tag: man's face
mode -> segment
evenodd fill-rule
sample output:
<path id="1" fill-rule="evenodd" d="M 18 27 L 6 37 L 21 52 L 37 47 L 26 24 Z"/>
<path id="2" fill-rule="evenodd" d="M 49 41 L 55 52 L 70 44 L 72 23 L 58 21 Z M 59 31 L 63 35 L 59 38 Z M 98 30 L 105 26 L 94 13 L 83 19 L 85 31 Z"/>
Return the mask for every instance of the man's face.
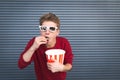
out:
<path id="1" fill-rule="evenodd" d="M 40 31 L 41 35 L 47 37 L 51 40 L 57 38 L 55 37 L 59 35 L 59 30 L 56 23 L 55 23 L 51 21 L 45 21 L 45 23 L 44 21 L 42 25 L 40 25 Z"/>

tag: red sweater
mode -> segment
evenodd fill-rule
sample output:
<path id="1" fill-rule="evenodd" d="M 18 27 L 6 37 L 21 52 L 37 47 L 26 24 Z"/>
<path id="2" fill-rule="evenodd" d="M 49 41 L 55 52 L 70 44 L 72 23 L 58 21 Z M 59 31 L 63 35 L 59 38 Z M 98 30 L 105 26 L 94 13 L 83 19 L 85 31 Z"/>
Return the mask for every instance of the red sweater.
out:
<path id="1" fill-rule="evenodd" d="M 30 40 L 27 45 L 25 49 L 21 54 L 18 62 L 18 66 L 21 70 L 22 69 L 28 66 L 32 61 L 34 62 L 34 66 L 37 79 L 38 80 L 65 80 L 66 76 L 66 72 L 59 72 L 53 73 L 49 70 L 48 70 L 47 66 L 46 62 L 47 64 L 47 61 L 45 53 L 46 49 L 47 50 L 51 48 L 46 48 L 46 47 L 45 45 L 41 45 L 34 53 L 30 61 L 29 62 L 25 62 L 23 59 L 23 54 L 30 48 L 33 43 L 35 38 L 34 38 Z M 73 56 L 71 47 L 67 39 L 66 39 L 62 37 L 57 37 L 56 40 L 57 41 L 55 45 L 52 49 L 62 49 L 66 51 L 64 60 L 64 64 L 68 63 L 72 64 Z"/>

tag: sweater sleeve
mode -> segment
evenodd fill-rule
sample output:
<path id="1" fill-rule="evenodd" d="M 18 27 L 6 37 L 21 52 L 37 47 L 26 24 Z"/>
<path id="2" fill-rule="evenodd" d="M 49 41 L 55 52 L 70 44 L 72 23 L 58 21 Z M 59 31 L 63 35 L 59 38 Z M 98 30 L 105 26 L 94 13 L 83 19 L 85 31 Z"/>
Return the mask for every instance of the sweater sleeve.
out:
<path id="1" fill-rule="evenodd" d="M 30 64 L 31 64 L 33 58 L 30 58 L 32 59 L 28 62 L 25 62 L 23 59 L 23 54 L 31 47 L 33 43 L 35 38 L 34 38 L 30 40 L 26 46 L 24 50 L 20 55 L 18 62 L 18 66 L 21 70 L 22 69 L 26 67 Z"/>
<path id="2" fill-rule="evenodd" d="M 73 58 L 72 48 L 69 41 L 66 39 L 65 38 L 63 44 L 64 42 L 64 50 L 66 51 L 65 55 L 65 59 L 64 57 L 65 60 L 64 61 L 65 65 L 67 63 L 72 64 Z"/>

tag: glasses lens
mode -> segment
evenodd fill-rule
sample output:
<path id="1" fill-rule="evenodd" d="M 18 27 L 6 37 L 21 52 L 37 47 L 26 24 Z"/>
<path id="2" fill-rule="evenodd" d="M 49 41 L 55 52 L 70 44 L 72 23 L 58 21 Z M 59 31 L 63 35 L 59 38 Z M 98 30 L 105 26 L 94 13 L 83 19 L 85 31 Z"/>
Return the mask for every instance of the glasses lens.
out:
<path id="1" fill-rule="evenodd" d="M 40 27 L 41 32 L 42 31 L 46 31 L 47 27 Z"/>
<path id="2" fill-rule="evenodd" d="M 51 27 L 49 28 L 51 31 L 55 31 L 57 29 L 55 27 Z"/>

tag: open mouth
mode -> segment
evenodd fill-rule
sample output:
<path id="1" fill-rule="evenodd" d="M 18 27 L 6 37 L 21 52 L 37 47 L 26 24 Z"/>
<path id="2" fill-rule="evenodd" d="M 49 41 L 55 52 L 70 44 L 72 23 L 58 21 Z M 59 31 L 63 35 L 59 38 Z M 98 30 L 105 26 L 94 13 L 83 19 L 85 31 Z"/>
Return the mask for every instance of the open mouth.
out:
<path id="1" fill-rule="evenodd" d="M 49 41 L 49 37 L 46 36 L 45 39 L 46 37 L 47 41 Z"/>

